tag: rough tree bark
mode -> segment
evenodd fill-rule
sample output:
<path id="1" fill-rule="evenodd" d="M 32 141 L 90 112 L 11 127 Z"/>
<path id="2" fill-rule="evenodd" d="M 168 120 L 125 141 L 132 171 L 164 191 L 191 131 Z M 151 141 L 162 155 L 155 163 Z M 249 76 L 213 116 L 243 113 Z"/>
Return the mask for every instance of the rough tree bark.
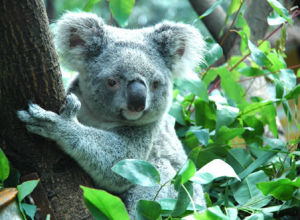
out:
<path id="1" fill-rule="evenodd" d="M 58 60 L 54 47 L 49 29 L 48 19 L 45 10 L 43 0 L 26 0 L 20 1 L 2 0 L 0 4 L 0 91 L 0 147 L 3 148 L 12 164 L 24 175 L 29 173 L 36 172 L 40 178 L 42 185 L 46 192 L 50 202 L 50 206 L 39 207 L 42 209 L 42 219 L 45 219 L 45 214 L 50 213 L 54 210 L 56 219 L 89 219 L 90 216 L 83 203 L 81 190 L 79 188 L 79 184 L 86 185 L 92 185 L 92 181 L 70 158 L 63 154 L 55 144 L 37 136 L 28 133 L 23 125 L 16 117 L 16 110 L 26 109 L 29 101 L 36 103 L 46 109 L 58 112 L 64 101 L 65 94 L 62 82 Z M 43 206 L 43 201 L 36 205 Z M 51 219 L 55 219 L 53 215 Z"/>

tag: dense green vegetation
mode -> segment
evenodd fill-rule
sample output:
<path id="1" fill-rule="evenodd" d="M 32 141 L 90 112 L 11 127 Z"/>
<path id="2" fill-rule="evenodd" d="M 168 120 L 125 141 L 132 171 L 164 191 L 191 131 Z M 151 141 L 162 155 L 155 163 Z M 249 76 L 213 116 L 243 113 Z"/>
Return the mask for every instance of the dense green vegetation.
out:
<path id="1" fill-rule="evenodd" d="M 173 184 L 178 193 L 178 199 L 165 198 L 159 201 L 153 201 L 140 200 L 136 208 L 136 219 L 183 219 L 187 216 L 198 220 L 233 219 L 296 219 L 299 214 L 300 200 L 300 190 L 299 161 L 300 153 L 299 149 L 300 139 L 279 139 L 278 130 L 276 120 L 278 106 L 282 106 L 290 126 L 294 125 L 300 130 L 300 125 L 297 119 L 297 109 L 300 86 L 296 82 L 296 78 L 300 76 L 300 70 L 297 74 L 285 64 L 285 52 L 286 27 L 293 24 L 293 19 L 300 14 L 297 9 L 293 11 L 286 9 L 278 0 L 267 0 L 274 10 L 269 17 L 270 23 L 276 25 L 270 35 L 263 39 L 256 45 L 250 41 L 250 29 L 246 21 L 243 17 L 244 1 L 232 0 L 227 13 L 228 18 L 234 17 L 233 22 L 239 28 L 237 32 L 241 36 L 240 55 L 228 58 L 227 62 L 219 66 L 212 66 L 223 54 L 222 48 L 210 37 L 206 37 L 207 49 L 204 63 L 198 67 L 199 78 L 176 79 L 174 89 L 174 100 L 170 115 L 174 118 L 177 134 L 181 139 L 189 158 L 185 165 L 178 171 L 176 176 L 167 183 L 160 182 L 160 175 L 154 166 L 144 161 L 134 160 L 124 160 L 114 166 L 113 171 L 121 175 L 133 183 L 146 187 L 158 184 L 163 187 L 167 184 Z M 102 190 L 93 189 L 82 186 L 85 202 L 95 219 L 129 219 L 126 209 L 120 199 Z M 258 77 L 265 77 L 273 90 L 273 98 L 266 100 L 261 97 L 250 97 L 246 89 L 239 85 L 241 81 L 251 80 Z M 109 7 L 110 12 L 119 25 L 123 27 L 127 25 L 129 16 L 134 6 L 134 0 L 109 0 Z M 207 208 L 194 204 L 192 197 L 192 182 L 203 184 Z M 31 182 L 29 187 L 23 184 L 17 188 L 30 188 L 24 193 L 20 192 L 18 197 L 21 208 L 31 219 L 35 209 L 21 202 L 32 190 L 37 182 Z M 6 186 L 5 181 L 9 174 L 9 166 L 4 154 L 0 150 L 0 188 Z M 91 11 L 98 6 L 99 0 L 90 0 L 79 6 L 82 10 Z M 281 33 L 275 48 L 271 46 L 269 39 L 275 33 Z M 214 5 L 203 15 L 199 19 L 213 11 Z M 224 2 L 219 0 L 215 6 Z"/>

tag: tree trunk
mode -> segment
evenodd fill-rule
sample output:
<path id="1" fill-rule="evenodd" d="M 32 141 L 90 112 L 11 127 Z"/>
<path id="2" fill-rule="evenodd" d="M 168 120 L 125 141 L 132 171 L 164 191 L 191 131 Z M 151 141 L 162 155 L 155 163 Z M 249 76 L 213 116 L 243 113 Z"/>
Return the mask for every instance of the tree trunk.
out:
<path id="1" fill-rule="evenodd" d="M 49 29 L 48 21 L 43 2 L 42 0 L 26 0 L 20 1 L 2 0 L 0 6 L 0 108 L 0 147 L 3 148 L 13 166 L 17 168 L 23 175 L 36 172 L 40 178 L 42 186 L 45 190 L 50 203 L 50 207 L 40 207 L 42 210 L 43 219 L 45 219 L 45 214 L 51 213 L 51 205 L 54 211 L 56 219 L 89 219 L 90 216 L 83 203 L 82 194 L 78 184 L 87 185 L 92 185 L 91 179 L 70 158 L 63 154 L 55 144 L 40 137 L 27 132 L 23 123 L 18 120 L 16 116 L 16 110 L 26 109 L 29 101 L 36 103 L 48 110 L 58 112 L 64 101 L 65 94 L 64 90 L 57 56 Z M 53 215 L 50 219 L 55 219 Z"/>

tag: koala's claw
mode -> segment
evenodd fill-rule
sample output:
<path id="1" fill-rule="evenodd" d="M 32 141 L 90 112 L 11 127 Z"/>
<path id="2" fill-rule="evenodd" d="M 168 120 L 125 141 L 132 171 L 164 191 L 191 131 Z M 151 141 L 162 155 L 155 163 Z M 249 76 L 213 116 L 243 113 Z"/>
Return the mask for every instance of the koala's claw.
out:
<path id="1" fill-rule="evenodd" d="M 56 126 L 61 119 L 60 120 L 61 117 L 55 113 L 50 111 L 47 111 L 43 109 L 38 105 L 29 103 L 29 106 L 28 111 L 22 110 L 17 112 L 17 117 L 22 121 L 26 123 L 26 126 L 27 130 L 31 132 L 45 137 L 50 138 L 53 136 L 54 127 L 56 127 Z"/>
<path id="2" fill-rule="evenodd" d="M 77 97 L 73 94 L 71 92 L 66 98 L 66 105 L 65 109 L 62 113 L 61 115 L 64 117 L 70 118 L 74 118 L 79 110 L 81 106 L 81 104 Z"/>

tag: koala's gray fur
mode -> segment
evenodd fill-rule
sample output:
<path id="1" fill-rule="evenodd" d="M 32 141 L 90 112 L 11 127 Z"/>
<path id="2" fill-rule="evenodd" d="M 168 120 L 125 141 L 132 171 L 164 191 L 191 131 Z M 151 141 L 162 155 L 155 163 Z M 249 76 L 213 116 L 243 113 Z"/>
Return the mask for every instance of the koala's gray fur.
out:
<path id="1" fill-rule="evenodd" d="M 111 192 L 121 195 L 128 208 L 130 215 L 133 216 L 136 202 L 140 199 L 153 199 L 159 187 L 135 187 L 123 178 L 111 171 L 111 167 L 119 161 L 130 158 L 146 160 L 153 164 L 160 172 L 163 183 L 171 179 L 179 168 L 183 165 L 187 158 L 173 128 L 168 120 L 167 115 L 172 99 L 172 80 L 174 76 L 184 75 L 192 71 L 197 63 L 201 61 L 204 45 L 201 36 L 197 30 L 191 26 L 180 23 L 164 22 L 152 27 L 134 30 L 129 30 L 108 26 L 94 14 L 86 13 L 74 13 L 68 12 L 57 22 L 55 38 L 57 48 L 67 66 L 80 73 L 72 83 L 68 91 L 66 108 L 60 115 L 44 110 L 37 105 L 31 104 L 28 111 L 18 111 L 18 117 L 25 122 L 28 130 L 57 142 L 63 150 L 77 161 L 91 176 L 100 187 Z M 157 199 L 177 196 L 171 185 L 161 191 Z M 201 187 L 197 185 L 196 189 L 195 200 L 203 203 Z"/>

